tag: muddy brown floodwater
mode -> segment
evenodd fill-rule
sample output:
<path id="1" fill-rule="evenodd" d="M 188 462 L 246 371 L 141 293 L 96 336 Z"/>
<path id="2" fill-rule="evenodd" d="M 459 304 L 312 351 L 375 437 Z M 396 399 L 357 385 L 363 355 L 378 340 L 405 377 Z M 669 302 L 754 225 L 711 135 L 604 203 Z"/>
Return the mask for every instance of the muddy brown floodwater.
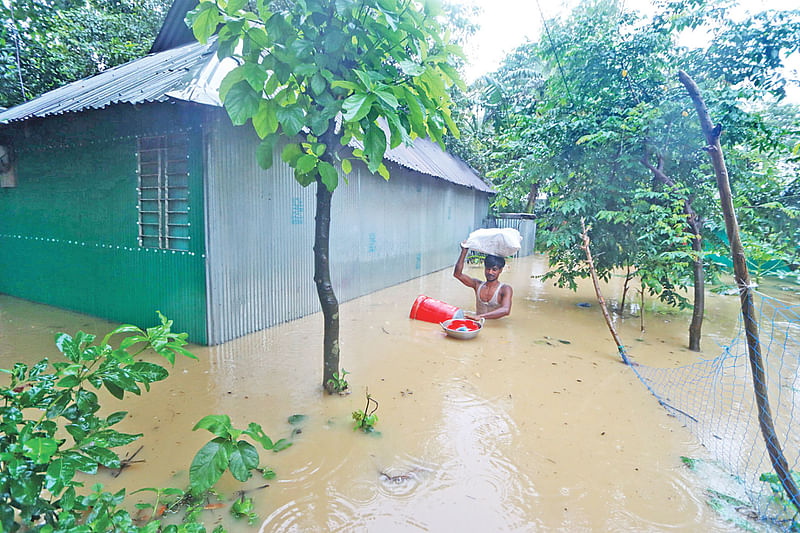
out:
<path id="1" fill-rule="evenodd" d="M 204 414 L 229 413 L 237 428 L 257 421 L 274 440 L 293 434 L 287 416 L 306 414 L 292 447 L 279 453 L 261 452 L 262 460 L 278 473 L 268 488 L 252 491 L 261 520 L 254 526 L 232 520 L 226 509 L 208 513 L 206 524 L 223 523 L 231 532 L 389 531 L 736 531 L 707 504 L 704 482 L 682 464 L 680 456 L 705 457 L 705 451 L 681 424 L 661 407 L 630 370 L 620 362 L 588 283 L 576 293 L 541 282 L 537 276 L 546 271 L 546 258 L 536 256 L 512 261 L 500 278 L 514 287 L 512 316 L 487 323 L 475 340 L 461 341 L 446 337 L 438 325 L 408 319 L 410 306 L 421 293 L 470 310 L 474 305 L 474 295 L 445 270 L 341 304 L 341 364 L 348 372 L 352 395 L 331 397 L 321 394 L 322 319 L 320 313 L 213 347 L 192 347 L 200 361 L 180 360 L 167 380 L 123 406 L 131 413 L 118 429 L 146 434 L 122 453 L 144 446 L 136 458 L 145 460 L 123 471 L 119 478 L 102 477 L 107 487 L 187 486 L 190 460 L 211 434 L 190 431 Z M 635 359 L 653 366 L 674 367 L 718 354 L 719 346 L 735 332 L 738 298 L 709 294 L 702 354 L 686 351 L 688 317 L 648 303 L 643 335 L 635 307 L 617 324 Z M 57 354 L 51 340 L 57 331 L 106 333 L 112 323 L 0 295 L 0 366 Z M 378 437 L 352 431 L 351 412 L 363 408 L 366 388 L 379 403 Z M 603 288 L 607 301 L 620 297 L 622 281 L 615 279 Z M 230 494 L 240 486 L 226 475 L 221 488 Z M 124 408 L 116 399 L 108 398 L 108 412 Z M 482 268 L 470 266 L 467 273 L 482 278 Z M 265 480 L 253 478 L 244 485 L 257 488 Z"/>

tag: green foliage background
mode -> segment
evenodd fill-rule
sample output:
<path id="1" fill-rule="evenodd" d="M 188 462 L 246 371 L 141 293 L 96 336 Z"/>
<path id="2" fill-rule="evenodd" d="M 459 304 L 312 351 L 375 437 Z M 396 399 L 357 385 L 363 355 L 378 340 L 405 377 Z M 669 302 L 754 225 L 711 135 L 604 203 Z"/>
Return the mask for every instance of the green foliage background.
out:
<path id="1" fill-rule="evenodd" d="M 14 0 L 0 3 L 0 106 L 9 107 L 21 103 L 64 84 L 96 74 L 106 69 L 145 55 L 150 47 L 172 2 L 168 0 Z"/>

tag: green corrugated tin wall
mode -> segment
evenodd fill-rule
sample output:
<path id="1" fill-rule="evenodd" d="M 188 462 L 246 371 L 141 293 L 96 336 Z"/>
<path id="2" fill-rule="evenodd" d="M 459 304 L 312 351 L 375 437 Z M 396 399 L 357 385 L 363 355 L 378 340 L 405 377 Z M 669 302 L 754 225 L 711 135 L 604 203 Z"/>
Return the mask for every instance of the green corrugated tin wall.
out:
<path id="1" fill-rule="evenodd" d="M 0 292 L 117 321 L 149 327 L 157 322 L 156 309 L 175 321 L 174 330 L 188 332 L 192 341 L 206 344 L 205 253 L 203 227 L 203 151 L 199 109 L 195 106 L 151 104 L 139 106 L 121 105 L 105 109 L 53 117 L 3 127 L 3 137 L 10 138 L 16 157 L 17 187 L 0 189 Z M 138 247 L 137 173 L 137 137 L 185 132 L 189 138 L 189 170 L 191 239 L 188 252 L 180 252 Z"/>

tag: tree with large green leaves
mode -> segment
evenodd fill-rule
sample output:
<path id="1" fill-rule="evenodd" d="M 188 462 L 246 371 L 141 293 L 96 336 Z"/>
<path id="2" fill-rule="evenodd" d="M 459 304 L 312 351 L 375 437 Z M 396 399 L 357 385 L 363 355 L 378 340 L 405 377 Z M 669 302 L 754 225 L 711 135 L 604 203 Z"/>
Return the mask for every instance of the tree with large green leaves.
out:
<path id="1" fill-rule="evenodd" d="M 99 73 L 103 70 L 129 61 L 145 55 L 158 32 L 162 20 L 172 2 L 168 0 L 14 0 L 0 3 L 0 107 L 16 105 L 67 83 Z"/>
<path id="2" fill-rule="evenodd" d="M 245 0 L 202 0 L 187 18 L 198 41 L 205 42 L 218 32 L 218 57 L 235 59 L 238 64 L 221 82 L 220 96 L 234 125 L 251 124 L 261 141 L 255 155 L 263 168 L 271 168 L 276 142 L 281 135 L 289 140 L 280 157 L 293 168 L 296 181 L 305 187 L 316 183 L 315 266 L 314 278 L 324 318 L 323 385 L 331 392 L 339 365 L 339 306 L 330 279 L 329 246 L 331 198 L 339 183 L 338 166 L 349 175 L 353 160 L 361 161 L 372 172 L 388 179 L 390 175 L 383 161 L 387 148 L 413 142 L 414 137 L 429 137 L 444 148 L 443 137 L 447 132 L 459 133 L 451 117 L 448 86 L 462 83 L 455 67 L 462 52 L 449 38 L 437 18 L 442 14 L 436 0 L 258 0 L 254 7 Z M 349 150 L 352 141 L 361 147 Z"/>
<path id="3" fill-rule="evenodd" d="M 541 40 L 520 46 L 491 77 L 497 86 L 483 104 L 484 114 L 494 113 L 497 126 L 481 138 L 490 149 L 499 209 L 522 209 L 541 187 L 548 199 L 537 211 L 540 221 L 539 245 L 547 250 L 553 270 L 548 274 L 560 285 L 574 287 L 576 279 L 588 276 L 580 246 L 580 216 L 590 219 L 598 273 L 605 278 L 620 268 L 639 277 L 644 288 L 667 303 L 686 307 L 689 302 L 682 291 L 692 285 L 694 308 L 688 346 L 699 350 L 705 275 L 714 270 L 704 257 L 726 243 L 720 236 L 721 220 L 697 127 L 688 116 L 675 73 L 682 66 L 697 74 L 726 131 L 723 142 L 735 148 L 731 164 L 740 170 L 734 183 L 743 191 L 786 191 L 786 175 L 781 176 L 775 163 L 781 143 L 775 129 L 754 109 L 766 93 L 781 94 L 782 80 L 776 69 L 797 46 L 797 31 L 787 14 L 759 14 L 734 23 L 728 20 L 726 7 L 699 0 L 670 3 L 665 12 L 651 20 L 623 10 L 616 2 L 583 2 L 566 21 L 550 20 Z M 684 50 L 676 44 L 677 30 L 724 20 L 715 33 L 716 40 L 701 50 Z M 751 203 L 761 222 L 779 215 L 788 218 L 792 211 L 780 210 L 780 197 L 767 202 L 765 194 Z M 759 55 L 758 38 L 779 54 Z M 743 35 L 750 35 L 747 46 L 727 45 Z M 750 243 L 764 242 L 764 236 L 754 230 Z M 530 82 L 520 82 L 524 73 Z"/>

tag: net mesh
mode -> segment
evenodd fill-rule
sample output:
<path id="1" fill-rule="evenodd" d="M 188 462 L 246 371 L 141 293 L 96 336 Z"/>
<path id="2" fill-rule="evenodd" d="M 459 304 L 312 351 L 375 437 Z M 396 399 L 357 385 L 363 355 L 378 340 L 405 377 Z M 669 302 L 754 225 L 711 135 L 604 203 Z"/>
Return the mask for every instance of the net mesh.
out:
<path id="1" fill-rule="evenodd" d="M 800 530 L 800 519 L 785 495 L 774 472 L 760 429 L 758 407 L 755 400 L 752 373 L 741 313 L 737 333 L 728 345 L 723 346 L 719 356 L 686 366 L 668 369 L 637 365 L 630 367 L 665 408 L 681 420 L 711 453 L 714 460 L 740 483 L 750 502 L 762 518 L 785 529 Z M 796 480 L 800 453 L 800 425 L 793 421 L 800 414 L 800 304 L 788 302 L 754 291 L 753 296 L 760 336 L 760 347 L 768 397 L 776 433 L 789 467 Z"/>

